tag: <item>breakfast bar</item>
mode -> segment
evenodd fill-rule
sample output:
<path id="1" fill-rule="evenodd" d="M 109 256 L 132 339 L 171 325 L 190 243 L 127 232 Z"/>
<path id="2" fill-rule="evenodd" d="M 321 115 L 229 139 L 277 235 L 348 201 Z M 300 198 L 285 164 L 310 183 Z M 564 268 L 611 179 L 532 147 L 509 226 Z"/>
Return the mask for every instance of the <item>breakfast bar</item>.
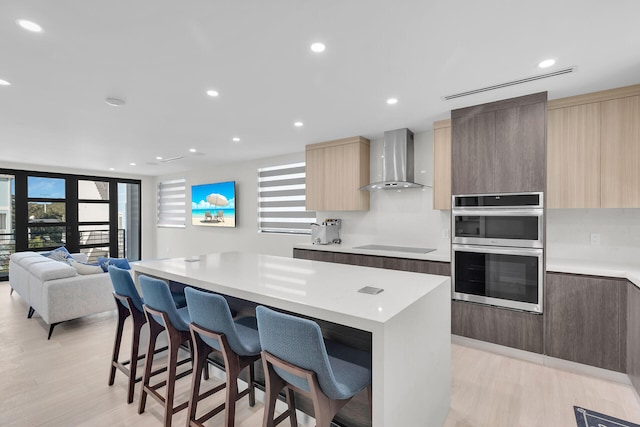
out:
<path id="1" fill-rule="evenodd" d="M 373 390 L 372 394 L 373 426 L 442 426 L 449 410 L 451 390 L 450 303 L 450 277 L 338 264 L 240 252 L 224 252 L 189 258 L 177 258 L 138 262 L 133 267 L 137 275 L 143 274 L 178 282 L 187 285 L 368 332 L 372 338 Z M 376 294 L 358 292 L 364 287 L 383 289 Z"/>

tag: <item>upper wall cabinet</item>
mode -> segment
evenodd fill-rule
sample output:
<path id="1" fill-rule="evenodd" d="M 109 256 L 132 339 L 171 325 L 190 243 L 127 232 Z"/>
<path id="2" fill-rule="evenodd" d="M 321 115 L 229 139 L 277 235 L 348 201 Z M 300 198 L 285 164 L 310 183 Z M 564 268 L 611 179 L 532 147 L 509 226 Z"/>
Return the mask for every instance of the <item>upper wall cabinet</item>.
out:
<path id="1" fill-rule="evenodd" d="M 596 208 L 600 206 L 600 103 L 590 103 L 581 105 L 548 110 L 548 121 L 547 146 L 548 153 L 547 166 L 547 206 L 558 208 Z"/>
<path id="2" fill-rule="evenodd" d="M 601 164 L 602 184 L 601 203 L 602 207 L 636 208 L 640 207 L 640 95 L 602 102 L 601 143 Z"/>
<path id="3" fill-rule="evenodd" d="M 547 206 L 551 208 L 640 208 L 640 84 L 621 88 L 550 101 L 548 105 L 548 177 Z"/>
<path id="4" fill-rule="evenodd" d="M 352 137 L 338 140 L 308 145 L 306 147 L 306 210 L 330 211 L 369 210 L 369 191 L 358 190 L 369 183 L 370 175 L 370 141 L 362 137 Z"/>
<path id="5" fill-rule="evenodd" d="M 437 121 L 433 123 L 434 133 L 434 175 L 433 204 L 435 210 L 451 210 L 451 169 L 452 165 L 451 156 L 451 119 Z"/>
<path id="6" fill-rule="evenodd" d="M 515 192 L 545 191 L 546 183 L 546 105 L 547 95 L 545 92 L 452 111 L 452 194 L 469 194 Z"/>

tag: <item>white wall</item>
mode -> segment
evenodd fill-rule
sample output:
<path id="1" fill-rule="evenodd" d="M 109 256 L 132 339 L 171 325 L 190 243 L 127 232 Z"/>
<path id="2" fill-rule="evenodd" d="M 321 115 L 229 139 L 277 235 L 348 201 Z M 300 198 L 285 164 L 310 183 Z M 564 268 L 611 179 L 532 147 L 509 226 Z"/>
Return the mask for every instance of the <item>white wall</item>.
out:
<path id="1" fill-rule="evenodd" d="M 261 167 L 304 161 L 304 151 L 296 154 L 252 161 L 218 166 L 207 169 L 196 170 L 181 174 L 175 174 L 158 177 L 156 183 L 167 179 L 186 178 L 188 211 L 186 228 L 156 228 L 156 257 L 161 258 L 170 257 L 189 256 L 222 251 L 246 251 L 284 256 L 292 256 L 292 248 L 295 243 L 310 241 L 310 236 L 267 233 L 258 233 L 257 228 L 257 169 Z M 197 226 L 191 225 L 190 206 L 192 185 L 212 183 L 225 181 L 236 181 L 236 228 L 224 228 Z"/>
<path id="2" fill-rule="evenodd" d="M 304 152 L 291 155 L 221 166 L 213 168 L 157 177 L 157 181 L 185 177 L 187 186 L 187 200 L 190 200 L 190 185 L 232 180 L 236 180 L 237 228 L 220 228 L 191 226 L 189 214 L 185 229 L 157 228 L 157 258 L 187 256 L 226 250 L 240 250 L 284 256 L 292 256 L 292 247 L 295 243 L 310 242 L 310 236 L 263 233 L 257 233 L 257 168 L 304 160 Z M 422 190 L 380 191 L 371 194 L 371 210 L 364 212 L 318 212 L 318 221 L 327 218 L 343 218 L 343 225 L 341 236 L 345 246 L 373 243 L 440 248 L 449 248 L 449 212 L 432 211 L 432 188 Z M 415 165 L 417 182 L 431 185 L 433 178 L 432 156 L 433 132 L 415 134 Z M 371 158 L 374 159 L 371 174 L 373 181 L 381 180 L 381 159 L 382 139 L 372 141 Z M 443 230 L 448 238 L 442 238 Z"/>

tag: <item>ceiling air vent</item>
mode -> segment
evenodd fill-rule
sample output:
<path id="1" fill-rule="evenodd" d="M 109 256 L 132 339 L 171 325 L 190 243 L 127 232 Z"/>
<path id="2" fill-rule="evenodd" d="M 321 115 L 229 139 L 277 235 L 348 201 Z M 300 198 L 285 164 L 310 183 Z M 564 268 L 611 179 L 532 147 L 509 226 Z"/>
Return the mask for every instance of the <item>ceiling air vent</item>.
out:
<path id="1" fill-rule="evenodd" d="M 176 157 L 167 158 L 160 160 L 162 164 L 163 163 L 167 163 L 183 159 L 185 157 L 183 156 L 174 156 Z"/>
<path id="2" fill-rule="evenodd" d="M 441 97 L 444 100 L 449 100 L 462 97 L 498 89 L 521 84 L 530 82 L 542 79 L 561 75 L 571 73 L 576 71 L 576 66 L 566 68 L 557 70 L 547 73 L 542 74 L 502 83 L 486 87 L 450 95 Z"/>

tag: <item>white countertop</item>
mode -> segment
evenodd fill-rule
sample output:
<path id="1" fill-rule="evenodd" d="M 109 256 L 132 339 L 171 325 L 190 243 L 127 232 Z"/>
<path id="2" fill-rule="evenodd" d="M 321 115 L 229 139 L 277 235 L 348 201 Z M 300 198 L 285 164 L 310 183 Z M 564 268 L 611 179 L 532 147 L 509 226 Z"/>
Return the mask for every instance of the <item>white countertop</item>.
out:
<path id="1" fill-rule="evenodd" d="M 627 279 L 640 288 L 640 259 L 638 263 L 620 262 L 604 260 L 579 259 L 565 258 L 547 258 L 546 265 L 547 271 L 552 272 L 578 274 Z"/>
<path id="2" fill-rule="evenodd" d="M 399 258 L 424 260 L 442 262 L 450 262 L 450 249 L 438 249 L 432 252 L 426 253 L 403 252 L 397 251 L 375 250 L 357 248 L 343 243 L 341 244 L 315 245 L 311 243 L 300 243 L 294 245 L 294 248 L 299 249 L 346 253 L 380 256 Z M 358 247 L 363 245 L 354 245 Z"/>
<path id="3" fill-rule="evenodd" d="M 547 245 L 546 270 L 552 272 L 579 274 L 627 279 L 640 288 L 640 248 L 632 247 L 589 245 L 579 245 L 552 243 Z"/>
<path id="4" fill-rule="evenodd" d="M 303 313 L 318 318 L 367 330 L 390 320 L 416 301 L 443 284 L 450 286 L 448 277 L 339 264 L 316 262 L 301 259 L 235 252 L 200 255 L 194 258 L 178 258 L 144 261 L 131 266 L 137 272 L 173 280 L 205 289 L 295 312 Z M 383 292 L 377 295 L 362 294 L 356 291 L 365 286 L 384 288 Z"/>

